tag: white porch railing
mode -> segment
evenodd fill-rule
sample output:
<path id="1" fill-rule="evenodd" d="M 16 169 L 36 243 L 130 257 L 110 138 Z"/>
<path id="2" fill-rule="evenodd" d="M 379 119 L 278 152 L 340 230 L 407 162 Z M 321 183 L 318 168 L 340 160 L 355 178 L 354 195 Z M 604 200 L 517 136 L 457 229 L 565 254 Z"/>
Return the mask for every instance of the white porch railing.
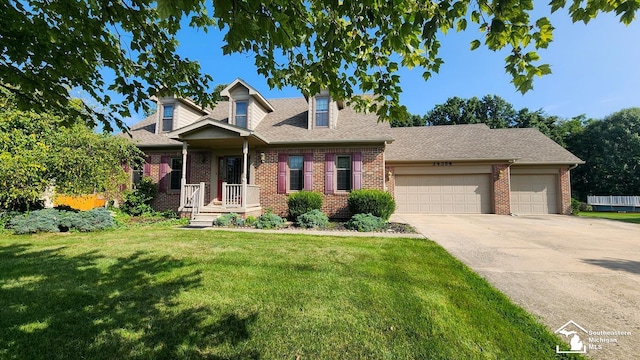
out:
<path id="1" fill-rule="evenodd" d="M 222 188 L 222 207 L 227 208 L 233 208 L 238 207 L 238 208 L 242 207 L 242 184 L 229 184 L 223 181 Z"/>
<path id="2" fill-rule="evenodd" d="M 590 205 L 620 206 L 640 207 L 640 196 L 588 196 L 588 201 L 586 202 Z"/>
<path id="3" fill-rule="evenodd" d="M 256 185 L 249 185 L 243 186 L 243 184 L 229 184 L 223 181 L 222 188 L 222 206 L 225 208 L 242 208 L 259 206 L 260 202 L 260 186 Z"/>
<path id="4" fill-rule="evenodd" d="M 185 184 L 185 185 L 181 194 L 181 200 L 180 211 L 187 209 L 191 209 L 191 218 L 194 219 L 196 215 L 200 212 L 201 208 L 204 204 L 205 187 L 205 183 L 203 182 L 197 184 Z"/>
<path id="5" fill-rule="evenodd" d="M 256 185 L 230 184 L 223 182 L 222 187 L 222 202 L 220 206 L 224 209 L 237 209 L 241 210 L 247 208 L 260 206 L 260 186 Z M 205 205 L 205 193 L 206 189 L 204 181 L 199 184 L 186 184 L 181 193 L 181 200 L 180 211 L 191 209 L 192 217 L 199 213 Z"/>

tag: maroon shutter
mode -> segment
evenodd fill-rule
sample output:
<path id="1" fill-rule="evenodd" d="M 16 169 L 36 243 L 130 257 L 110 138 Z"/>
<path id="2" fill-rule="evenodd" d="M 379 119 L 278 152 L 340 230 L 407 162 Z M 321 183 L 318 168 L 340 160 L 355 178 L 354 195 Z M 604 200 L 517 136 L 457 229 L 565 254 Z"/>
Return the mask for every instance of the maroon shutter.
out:
<path id="1" fill-rule="evenodd" d="M 151 157 L 147 157 L 146 159 L 145 157 L 145 161 L 143 165 L 143 176 L 145 176 L 147 177 L 151 175 L 151 166 L 150 161 L 151 163 Z"/>
<path id="2" fill-rule="evenodd" d="M 362 188 L 362 155 L 360 152 L 352 153 L 352 177 L 353 175 L 352 188 L 354 190 L 358 190 Z"/>
<path id="3" fill-rule="evenodd" d="M 312 191 L 313 189 L 313 153 L 308 153 L 304 154 L 304 190 Z"/>
<path id="4" fill-rule="evenodd" d="M 279 154 L 278 157 L 277 185 L 277 193 L 282 194 L 286 193 L 287 187 L 287 159 L 287 154 Z"/>
<path id="5" fill-rule="evenodd" d="M 334 194 L 334 182 L 335 154 L 327 153 L 325 156 L 325 194 Z"/>
<path id="6" fill-rule="evenodd" d="M 171 159 L 167 156 L 162 156 L 161 158 L 159 176 L 159 192 L 163 193 L 166 192 L 169 185 L 169 176 L 170 170 L 169 159 Z"/>
<path id="7" fill-rule="evenodd" d="M 187 162 L 186 167 L 186 183 L 189 184 L 191 180 L 191 164 L 192 156 L 191 154 L 187 154 L 186 159 Z"/>

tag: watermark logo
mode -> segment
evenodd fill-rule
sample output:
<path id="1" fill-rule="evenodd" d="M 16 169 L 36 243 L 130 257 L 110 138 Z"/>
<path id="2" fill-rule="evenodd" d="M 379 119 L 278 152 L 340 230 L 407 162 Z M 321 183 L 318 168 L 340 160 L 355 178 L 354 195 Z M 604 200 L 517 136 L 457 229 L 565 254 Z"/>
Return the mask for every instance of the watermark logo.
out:
<path id="1" fill-rule="evenodd" d="M 556 353 L 560 354 L 567 353 L 580 353 L 584 354 L 587 350 L 587 346 L 584 342 L 581 336 L 585 336 L 589 334 L 589 332 L 575 322 L 571 320 L 554 332 L 558 334 L 565 336 L 569 341 L 570 346 L 570 350 L 560 350 L 560 346 L 556 344 Z"/>
<path id="2" fill-rule="evenodd" d="M 556 345 L 556 353 L 561 354 L 567 354 L 576 353 L 585 354 L 589 350 L 602 350 L 604 346 L 613 345 L 619 345 L 619 338 L 632 336 L 632 333 L 628 331 L 620 331 L 600 330 L 596 331 L 588 330 L 571 320 L 566 323 L 554 332 L 565 337 L 569 343 L 569 350 L 561 350 L 560 345 Z M 566 345 L 561 346 L 566 349 Z"/>

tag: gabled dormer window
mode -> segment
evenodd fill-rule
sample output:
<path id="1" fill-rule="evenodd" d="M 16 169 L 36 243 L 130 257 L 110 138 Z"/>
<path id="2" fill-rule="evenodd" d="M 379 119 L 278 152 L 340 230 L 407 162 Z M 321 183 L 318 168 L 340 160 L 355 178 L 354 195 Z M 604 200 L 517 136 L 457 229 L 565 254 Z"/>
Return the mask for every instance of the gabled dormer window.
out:
<path id="1" fill-rule="evenodd" d="M 315 120 L 315 127 L 329 127 L 329 97 L 316 97 Z"/>
<path id="2" fill-rule="evenodd" d="M 239 127 L 247 128 L 247 118 L 248 114 L 247 109 L 248 109 L 248 105 L 247 101 L 237 101 L 235 104 L 235 125 Z"/>
<path id="3" fill-rule="evenodd" d="M 162 127 L 162 132 L 169 132 L 173 130 L 174 105 L 165 105 L 163 106 Z"/>

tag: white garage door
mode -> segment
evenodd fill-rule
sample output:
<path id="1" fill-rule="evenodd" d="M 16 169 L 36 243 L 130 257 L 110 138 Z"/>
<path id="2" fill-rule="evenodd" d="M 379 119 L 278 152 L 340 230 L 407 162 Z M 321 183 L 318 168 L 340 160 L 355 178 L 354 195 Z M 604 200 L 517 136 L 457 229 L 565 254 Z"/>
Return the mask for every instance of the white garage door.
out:
<path id="1" fill-rule="evenodd" d="M 486 174 L 475 174 L 471 175 L 396 175 L 395 196 L 398 213 L 422 213 L 443 214 L 466 213 L 491 213 L 490 175 Z"/>
<path id="2" fill-rule="evenodd" d="M 558 213 L 557 204 L 558 199 L 557 182 L 557 175 L 544 174 L 546 175 L 512 175 L 511 180 L 511 212 L 515 214 L 541 214 Z"/>

